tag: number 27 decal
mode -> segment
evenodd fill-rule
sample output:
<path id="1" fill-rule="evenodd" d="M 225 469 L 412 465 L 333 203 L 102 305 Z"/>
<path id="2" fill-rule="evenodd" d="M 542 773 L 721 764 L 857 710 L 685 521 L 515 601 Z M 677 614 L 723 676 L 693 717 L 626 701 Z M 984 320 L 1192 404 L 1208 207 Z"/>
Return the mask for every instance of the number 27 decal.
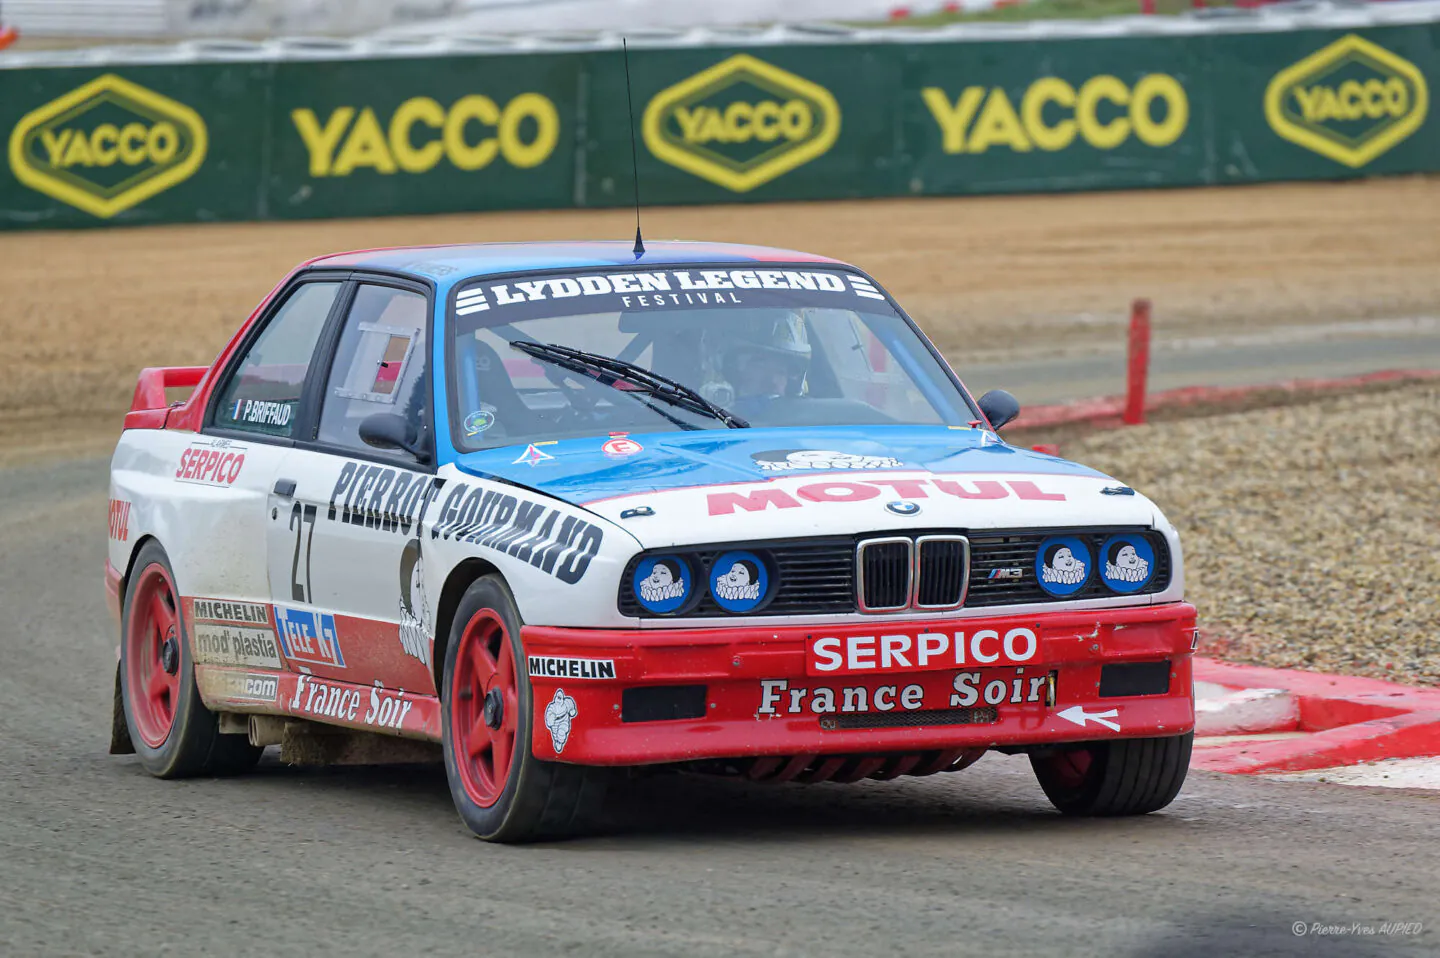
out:
<path id="1" fill-rule="evenodd" d="M 295 545 L 292 562 L 292 579 L 291 586 L 293 601 L 309 604 L 312 595 L 311 580 L 311 553 L 317 510 L 316 505 L 306 505 L 296 502 L 291 509 L 289 528 L 295 532 Z M 299 576 L 303 549 L 304 575 L 303 583 Z M 308 524 L 309 528 L 307 535 L 304 527 Z"/>

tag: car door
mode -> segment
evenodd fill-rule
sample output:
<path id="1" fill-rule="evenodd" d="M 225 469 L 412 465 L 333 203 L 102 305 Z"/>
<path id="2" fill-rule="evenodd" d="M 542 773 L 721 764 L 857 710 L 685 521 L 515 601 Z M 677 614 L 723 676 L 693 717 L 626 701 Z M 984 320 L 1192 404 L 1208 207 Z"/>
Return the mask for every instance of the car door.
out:
<path id="1" fill-rule="evenodd" d="M 317 396 L 319 413 L 307 437 L 288 450 L 276 475 L 269 535 L 270 584 L 285 656 L 294 668 L 326 679 L 433 694 L 431 617 L 419 525 L 438 488 L 430 447 L 432 426 L 430 364 L 432 293 L 426 286 L 386 277 L 359 277 L 347 294 L 343 318 L 333 332 L 329 365 Z M 384 417 L 412 439 L 412 451 L 371 445 L 360 438 L 360 424 L 372 417 Z"/>
<path id="2" fill-rule="evenodd" d="M 267 571 L 267 510 L 275 473 L 290 448 L 305 413 L 304 399 L 315 356 L 344 285 L 342 275 L 309 274 L 292 283 L 257 321 L 219 380 L 200 435 L 173 434 L 173 441 L 184 444 L 172 471 L 177 494 L 170 498 L 185 518 L 179 525 L 188 541 L 177 576 L 184 581 L 184 613 L 189 624 L 195 662 L 199 665 L 280 669 L 282 665 L 268 605 L 270 596 Z"/>

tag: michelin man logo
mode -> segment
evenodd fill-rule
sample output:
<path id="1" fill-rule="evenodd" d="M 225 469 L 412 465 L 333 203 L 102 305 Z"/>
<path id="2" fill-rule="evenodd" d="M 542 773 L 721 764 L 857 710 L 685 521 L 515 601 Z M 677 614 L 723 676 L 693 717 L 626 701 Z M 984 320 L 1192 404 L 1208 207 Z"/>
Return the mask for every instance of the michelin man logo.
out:
<path id="1" fill-rule="evenodd" d="M 729 571 L 718 576 L 715 582 L 715 594 L 721 598 L 733 601 L 758 599 L 760 595 L 760 586 L 757 567 L 753 562 L 743 560 L 732 563 Z"/>
<path id="2" fill-rule="evenodd" d="M 779 472 L 809 470 L 861 470 L 902 468 L 903 461 L 891 457 L 859 455 L 829 450 L 774 450 L 751 454 L 760 470 L 767 472 Z"/>
<path id="3" fill-rule="evenodd" d="M 1149 563 L 1139 555 L 1132 544 L 1122 541 L 1118 541 L 1112 544 L 1108 552 L 1105 577 L 1109 579 L 1132 583 L 1145 581 L 1149 576 Z"/>
<path id="4" fill-rule="evenodd" d="M 640 596 L 646 603 L 657 603 L 684 597 L 687 587 L 677 562 L 661 560 L 656 562 L 649 576 L 642 580 L 638 585 Z"/>
<path id="5" fill-rule="evenodd" d="M 1085 562 L 1074 555 L 1070 547 L 1057 543 L 1046 550 L 1042 572 L 1042 582 L 1060 585 L 1078 585 L 1084 581 L 1087 575 Z"/>
<path id="6" fill-rule="evenodd" d="M 572 723 L 578 712 L 576 702 L 561 689 L 557 689 L 553 698 L 546 706 L 544 714 L 545 723 L 551 737 L 553 749 L 557 755 L 562 754 L 570 736 Z"/>

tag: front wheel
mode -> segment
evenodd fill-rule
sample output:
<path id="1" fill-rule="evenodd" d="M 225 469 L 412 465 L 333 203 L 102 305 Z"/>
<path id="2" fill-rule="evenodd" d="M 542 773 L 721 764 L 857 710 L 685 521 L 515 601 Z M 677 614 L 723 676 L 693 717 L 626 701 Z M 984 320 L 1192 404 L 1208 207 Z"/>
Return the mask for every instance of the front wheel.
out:
<path id="1" fill-rule="evenodd" d="M 137 557 L 126 589 L 122 618 L 120 696 L 129 737 L 144 769 L 159 778 L 174 778 L 205 774 L 227 774 L 242 771 L 255 765 L 264 749 L 251 746 L 246 736 L 219 734 L 217 716 L 206 708 L 196 686 L 191 651 L 186 637 L 178 590 L 165 552 L 156 541 L 145 544 Z"/>
<path id="2" fill-rule="evenodd" d="M 1193 732 L 1176 737 L 1100 741 L 1065 747 L 1031 757 L 1032 767 L 1046 796 L 1062 813 L 1080 816 L 1115 816 L 1144 814 L 1164 808 L 1176 797 L 1185 780 L 1193 743 Z"/>
<path id="3" fill-rule="evenodd" d="M 501 578 L 493 575 L 476 580 L 463 596 L 453 621 L 444 663 L 442 739 L 449 788 L 462 821 L 480 838 L 500 843 L 562 837 L 581 829 L 599 810 L 605 794 L 606 770 L 541 761 L 532 755 L 532 692 L 519 635 L 520 620 L 511 594 Z"/>

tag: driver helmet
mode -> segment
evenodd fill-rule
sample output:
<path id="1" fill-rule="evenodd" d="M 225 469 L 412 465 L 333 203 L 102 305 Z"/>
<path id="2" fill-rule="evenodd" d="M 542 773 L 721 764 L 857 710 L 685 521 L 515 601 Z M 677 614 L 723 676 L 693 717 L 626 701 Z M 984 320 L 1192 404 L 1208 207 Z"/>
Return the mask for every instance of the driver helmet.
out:
<path id="1" fill-rule="evenodd" d="M 777 396 L 795 396 L 800 394 L 811 359 L 812 351 L 804 319 L 794 310 L 765 310 L 737 322 L 726 338 L 729 342 L 722 355 L 721 371 L 741 398 L 760 395 Z"/>

